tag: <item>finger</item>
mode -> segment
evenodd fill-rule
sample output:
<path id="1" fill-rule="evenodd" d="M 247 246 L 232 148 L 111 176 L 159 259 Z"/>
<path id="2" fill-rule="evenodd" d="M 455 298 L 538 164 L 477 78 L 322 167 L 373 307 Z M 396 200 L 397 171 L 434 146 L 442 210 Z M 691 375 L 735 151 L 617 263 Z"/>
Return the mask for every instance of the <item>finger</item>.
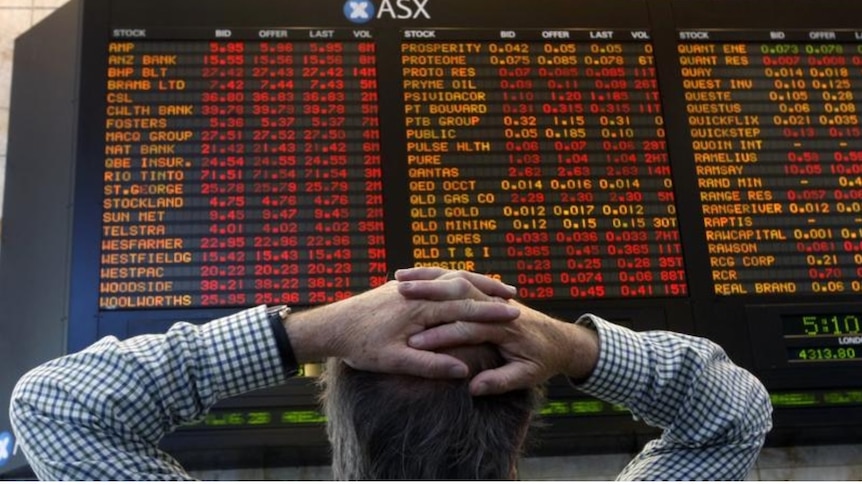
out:
<path id="1" fill-rule="evenodd" d="M 508 322 L 520 317 L 520 308 L 504 302 L 494 301 L 478 301 L 470 299 L 448 301 L 424 303 L 430 313 L 428 322 L 444 323 L 456 321 L 473 322 Z"/>
<path id="2" fill-rule="evenodd" d="M 466 299 L 472 299 L 482 301 L 495 300 L 502 303 L 508 299 L 488 295 L 480 290 L 465 278 L 456 277 L 444 279 L 397 282 L 399 293 L 407 299 L 421 299 L 439 301 Z"/>
<path id="3" fill-rule="evenodd" d="M 499 280 L 480 274 L 463 271 L 453 272 L 453 276 L 464 278 L 480 291 L 486 295 L 491 296 L 495 296 L 506 299 L 510 299 L 517 296 L 517 289 L 513 286 L 506 284 Z"/>
<path id="4" fill-rule="evenodd" d="M 383 370 L 388 373 L 405 374 L 434 379 L 449 378 L 466 378 L 469 372 L 468 366 L 460 360 L 452 356 L 445 354 L 406 348 L 400 354 L 389 369 Z"/>
<path id="5" fill-rule="evenodd" d="M 501 343 L 506 336 L 506 332 L 499 324 L 489 323 L 479 323 L 459 321 L 434 327 L 415 334 L 408 339 L 408 344 L 413 348 L 425 350 L 431 350 L 469 345 L 475 345 L 485 343 Z"/>
<path id="6" fill-rule="evenodd" d="M 526 389 L 541 383 L 542 382 L 534 382 L 536 379 L 528 371 L 522 363 L 515 362 L 511 362 L 501 367 L 486 370 L 481 372 L 472 379 L 470 383 L 470 391 L 473 396 L 500 394 L 517 389 Z"/>
<path id="7" fill-rule="evenodd" d="M 478 299 L 486 299 L 488 296 L 481 292 L 474 286 L 465 279 L 458 279 L 436 280 L 424 281 L 426 280 L 414 281 L 398 282 L 398 290 L 401 295 L 409 299 L 422 299 L 438 301 L 453 300 L 469 298 Z"/>
<path id="8" fill-rule="evenodd" d="M 445 274 L 449 271 L 438 267 L 415 267 L 413 268 L 409 268 L 396 270 L 395 275 L 396 280 L 401 281 L 424 280 L 433 280 Z"/>
<path id="9" fill-rule="evenodd" d="M 396 279 L 401 282 L 427 280 L 432 280 L 440 278 L 444 276 L 451 279 L 456 278 L 462 278 L 468 281 L 484 294 L 490 296 L 495 296 L 506 299 L 510 299 L 517 296 L 517 289 L 513 286 L 507 284 L 499 280 L 480 274 L 464 271 L 451 271 L 440 268 L 428 267 L 413 268 L 397 270 L 395 274 Z"/>

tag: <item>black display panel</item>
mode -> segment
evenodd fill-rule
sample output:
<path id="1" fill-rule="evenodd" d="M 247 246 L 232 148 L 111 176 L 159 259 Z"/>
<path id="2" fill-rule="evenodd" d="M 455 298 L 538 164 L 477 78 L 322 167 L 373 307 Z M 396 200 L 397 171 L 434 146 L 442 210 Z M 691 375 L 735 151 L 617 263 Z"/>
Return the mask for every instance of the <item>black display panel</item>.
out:
<path id="1" fill-rule="evenodd" d="M 386 259 L 376 47 L 372 30 L 320 29 L 223 29 L 204 41 L 205 31 L 178 29 L 115 29 L 109 42 L 99 306 L 101 310 L 159 309 L 287 303 L 312 304 L 340 299 L 385 281 Z M 685 296 L 687 291 L 652 43 L 647 31 L 495 30 L 422 29 L 401 32 L 401 70 L 413 263 L 489 273 L 519 284 L 520 297 L 529 300 Z"/>
<path id="2" fill-rule="evenodd" d="M 81 13 L 76 138 L 62 164 L 74 168 L 68 280 L 63 336 L 68 353 L 107 335 L 122 337 L 162 331 L 178 319 L 200 323 L 252 305 L 286 303 L 298 309 L 337 300 L 379 285 L 397 268 L 431 265 L 491 274 L 517 286 L 521 300 L 569 321 L 588 311 L 638 330 L 665 329 L 711 337 L 767 384 L 777 410 L 772 444 L 798 440 L 847 441 L 862 434 L 859 390 L 862 265 L 862 125 L 856 112 L 862 104 L 862 7 L 842 2 L 705 0 L 689 1 L 380 1 L 78 0 Z M 242 461 L 257 451 L 278 449 L 300 462 L 327 460 L 312 379 L 297 378 L 284 387 L 236 398 L 220 405 L 204 423 L 177 432 L 165 446 L 191 460 L 197 450 L 219 448 Z M 552 381 L 538 453 L 634 451 L 654 433 L 617 408 L 581 395 L 562 382 Z M 27 210 L 7 200 L 6 211 Z"/>

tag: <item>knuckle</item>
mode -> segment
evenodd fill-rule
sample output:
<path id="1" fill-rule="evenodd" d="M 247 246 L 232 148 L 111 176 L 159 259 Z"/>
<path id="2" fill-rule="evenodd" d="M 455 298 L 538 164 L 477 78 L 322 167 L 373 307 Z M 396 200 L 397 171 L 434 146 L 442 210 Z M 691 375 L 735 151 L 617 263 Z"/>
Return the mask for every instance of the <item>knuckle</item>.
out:
<path id="1" fill-rule="evenodd" d="M 470 274 L 467 272 L 463 270 L 458 270 L 453 273 L 453 277 L 457 278 L 468 279 L 469 279 Z"/>
<path id="2" fill-rule="evenodd" d="M 453 279 L 455 287 L 459 294 L 464 294 L 468 292 L 471 286 L 470 282 L 465 278 L 461 277 L 457 277 Z"/>
<path id="3" fill-rule="evenodd" d="M 426 323 L 440 323 L 445 322 L 447 316 L 451 311 L 448 307 L 450 306 L 451 302 L 431 302 L 417 307 L 417 310 L 422 312 L 428 315 L 429 321 Z"/>
<path id="4" fill-rule="evenodd" d="M 477 315 L 479 309 L 478 304 L 475 300 L 468 299 L 462 301 L 463 313 L 465 317 L 473 317 Z"/>

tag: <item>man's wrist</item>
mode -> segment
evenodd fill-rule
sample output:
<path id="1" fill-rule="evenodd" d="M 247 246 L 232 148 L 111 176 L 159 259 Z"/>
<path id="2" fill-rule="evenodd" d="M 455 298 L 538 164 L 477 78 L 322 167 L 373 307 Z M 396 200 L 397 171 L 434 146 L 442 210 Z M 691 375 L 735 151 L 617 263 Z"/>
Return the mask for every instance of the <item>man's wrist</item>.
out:
<path id="1" fill-rule="evenodd" d="M 267 316 L 274 336 L 286 378 L 292 377 L 298 374 L 300 367 L 298 362 L 291 342 L 286 330 L 286 321 L 292 310 L 286 306 L 286 304 L 267 308 Z"/>
<path id="2" fill-rule="evenodd" d="M 284 329 L 292 347 L 293 353 L 298 363 L 321 362 L 332 354 L 326 332 L 320 331 L 321 324 L 325 324 L 322 312 L 327 308 L 323 307 L 299 312 L 292 312 L 283 322 Z"/>
<path id="3" fill-rule="evenodd" d="M 566 376 L 571 380 L 577 382 L 585 381 L 591 376 L 597 365 L 599 354 L 599 337 L 595 330 L 578 324 L 572 324 L 553 317 L 524 305 L 518 301 L 513 301 L 521 310 L 521 317 L 530 328 L 542 335 L 541 342 L 545 349 L 539 358 L 547 364 L 552 372 L 558 373 Z"/>
<path id="4" fill-rule="evenodd" d="M 600 342 L 600 359 L 594 371 L 588 380 L 576 384 L 579 389 L 602 400 L 631 407 L 632 401 L 641 396 L 650 371 L 646 364 L 649 360 L 649 351 L 640 334 L 622 326 L 611 323 L 598 316 L 587 314 L 578 319 L 578 324 L 597 331 Z"/>
<path id="5" fill-rule="evenodd" d="M 589 325 L 585 325 L 580 321 L 573 325 L 569 323 L 568 328 L 571 334 L 571 343 L 572 355 L 566 375 L 575 384 L 586 382 L 591 377 L 597 366 L 600 353 L 600 345 L 598 333 L 594 327 Z"/>

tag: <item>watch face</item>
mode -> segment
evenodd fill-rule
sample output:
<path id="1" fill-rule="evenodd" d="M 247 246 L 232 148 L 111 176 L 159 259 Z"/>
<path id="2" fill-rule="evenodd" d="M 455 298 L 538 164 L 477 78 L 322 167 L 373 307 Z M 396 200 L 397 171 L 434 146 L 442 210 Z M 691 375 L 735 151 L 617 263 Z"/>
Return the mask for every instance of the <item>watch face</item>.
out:
<path id="1" fill-rule="evenodd" d="M 277 316 L 283 319 L 290 313 L 291 309 L 286 305 L 275 305 L 277 306 L 267 307 L 267 314 L 271 316 Z"/>
<path id="2" fill-rule="evenodd" d="M 273 306 L 269 306 L 266 311 L 269 314 L 277 314 L 281 312 L 285 307 L 285 305 L 277 305 Z"/>

